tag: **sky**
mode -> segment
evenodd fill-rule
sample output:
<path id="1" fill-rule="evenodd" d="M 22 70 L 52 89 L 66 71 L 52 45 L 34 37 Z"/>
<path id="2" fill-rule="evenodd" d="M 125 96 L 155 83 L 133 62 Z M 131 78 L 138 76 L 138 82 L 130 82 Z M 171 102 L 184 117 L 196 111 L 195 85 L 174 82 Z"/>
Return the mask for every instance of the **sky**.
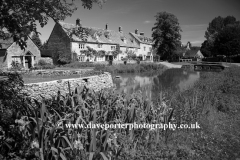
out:
<path id="1" fill-rule="evenodd" d="M 84 9 L 80 0 L 75 0 L 75 4 L 78 8 L 78 10 L 74 12 L 72 16 L 65 19 L 64 22 L 69 23 L 75 23 L 77 18 L 80 18 L 83 26 L 105 28 L 106 23 L 108 23 L 108 28 L 111 30 L 118 30 L 120 25 L 125 33 L 132 32 L 138 28 L 139 32 L 143 32 L 147 37 L 151 38 L 152 34 L 152 29 L 156 20 L 155 15 L 159 12 L 165 11 L 174 14 L 178 19 L 179 23 L 182 30 L 181 35 L 181 42 L 185 45 L 189 40 L 193 46 L 201 46 L 201 45 L 205 39 L 204 36 L 206 30 L 209 24 L 215 17 L 220 16 L 224 17 L 229 16 L 234 16 L 238 20 L 240 20 L 240 0 L 108 0 L 103 5 L 101 9 L 96 3 L 91 10 Z M 43 43 L 48 39 L 55 24 L 55 22 L 50 19 L 47 25 L 42 28 L 38 25 L 38 30 L 41 34 L 40 37 Z"/>

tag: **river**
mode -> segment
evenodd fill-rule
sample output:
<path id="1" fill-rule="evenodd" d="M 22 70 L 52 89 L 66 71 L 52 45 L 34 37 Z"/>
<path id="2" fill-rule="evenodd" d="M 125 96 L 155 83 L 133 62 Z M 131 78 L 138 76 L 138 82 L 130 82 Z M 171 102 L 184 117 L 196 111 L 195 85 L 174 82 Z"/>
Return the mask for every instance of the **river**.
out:
<path id="1" fill-rule="evenodd" d="M 123 74 L 113 75 L 113 81 L 116 86 L 117 91 L 122 93 L 131 94 L 139 90 L 141 90 L 144 98 L 147 98 L 153 100 L 157 99 L 161 91 L 171 90 L 174 91 L 182 91 L 192 86 L 200 77 L 200 72 L 191 71 L 187 71 L 180 68 L 176 68 L 178 69 L 169 69 L 160 74 L 152 76 L 148 76 L 143 74 Z M 120 76 L 117 79 L 116 76 Z"/>

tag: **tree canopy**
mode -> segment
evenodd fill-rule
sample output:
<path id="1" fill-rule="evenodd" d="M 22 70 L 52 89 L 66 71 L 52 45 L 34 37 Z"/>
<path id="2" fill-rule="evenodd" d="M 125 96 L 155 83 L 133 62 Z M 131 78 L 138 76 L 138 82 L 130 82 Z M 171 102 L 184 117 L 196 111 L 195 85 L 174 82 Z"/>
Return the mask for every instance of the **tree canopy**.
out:
<path id="1" fill-rule="evenodd" d="M 32 32 L 39 34 L 36 27 L 38 22 L 43 28 L 48 22 L 49 18 L 53 19 L 56 22 L 63 20 L 67 17 L 72 15 L 72 14 L 77 8 L 74 3 L 75 0 L 18 0 L 0 0 L 0 39 L 6 39 L 12 37 L 14 41 L 20 45 L 22 49 L 26 47 L 26 40 L 28 39 L 28 35 Z M 106 0 L 81 0 L 83 8 L 92 9 L 93 3 L 97 3 L 101 6 Z"/>
<path id="2" fill-rule="evenodd" d="M 220 51 L 219 53 L 221 47 L 219 48 L 220 43 L 216 43 L 216 39 L 218 39 L 220 38 L 222 43 L 229 43 L 227 42 L 222 40 L 223 38 L 221 34 L 224 34 L 224 36 L 228 36 L 224 33 L 229 32 L 233 32 L 231 31 L 229 31 L 235 27 L 236 27 L 240 25 L 240 22 L 236 20 L 236 18 L 232 16 L 228 16 L 224 18 L 224 17 L 219 16 L 215 18 L 210 22 L 206 32 L 205 31 L 205 36 L 206 40 L 203 43 L 201 47 L 201 52 L 202 52 L 204 56 L 209 56 L 207 57 L 219 55 L 220 54 Z M 233 26 L 231 27 L 229 29 L 229 26 Z M 234 31 L 235 33 L 236 31 L 236 30 Z M 226 51 L 225 54 L 227 54 Z M 229 38 L 228 40 L 230 40 Z M 221 53 L 222 54 L 222 51 Z"/>
<path id="3" fill-rule="evenodd" d="M 170 13 L 164 12 L 160 12 L 154 17 L 156 17 L 156 21 L 153 28 L 152 29 L 153 33 L 152 34 L 154 44 L 153 45 L 154 48 L 157 49 L 157 54 L 161 56 L 162 59 L 169 59 L 173 53 L 174 50 L 181 44 L 180 39 L 181 41 L 181 36 L 180 32 L 182 31 L 179 25 L 179 24 L 178 20 L 176 16 Z"/>
<path id="4" fill-rule="evenodd" d="M 40 35 L 38 35 L 34 33 L 33 34 L 31 37 L 32 41 L 40 48 L 44 47 L 43 46 L 42 42 L 39 36 Z"/>
<path id="5" fill-rule="evenodd" d="M 218 55 L 224 55 L 230 57 L 228 56 L 236 55 L 240 54 L 240 25 L 236 24 L 235 25 L 231 25 L 227 26 L 224 30 L 220 31 L 218 35 L 215 40 L 214 44 L 215 48 L 214 48 L 216 53 L 218 53 Z"/>

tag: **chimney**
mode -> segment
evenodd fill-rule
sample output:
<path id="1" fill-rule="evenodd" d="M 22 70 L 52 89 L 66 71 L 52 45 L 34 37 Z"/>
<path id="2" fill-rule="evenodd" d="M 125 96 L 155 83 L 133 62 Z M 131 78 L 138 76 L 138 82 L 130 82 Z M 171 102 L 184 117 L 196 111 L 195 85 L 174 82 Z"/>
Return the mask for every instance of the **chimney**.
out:
<path id="1" fill-rule="evenodd" d="M 144 32 L 141 32 L 140 35 L 143 36 L 144 36 Z"/>
<path id="2" fill-rule="evenodd" d="M 122 27 L 120 25 L 119 30 L 119 32 L 122 33 Z"/>
<path id="3" fill-rule="evenodd" d="M 108 30 L 108 24 L 107 22 L 105 29 L 106 30 Z"/>
<path id="4" fill-rule="evenodd" d="M 135 34 L 138 34 L 138 29 L 136 29 L 135 32 Z"/>
<path id="5" fill-rule="evenodd" d="M 78 18 L 76 21 L 76 26 L 79 27 L 81 26 L 81 20 Z"/>

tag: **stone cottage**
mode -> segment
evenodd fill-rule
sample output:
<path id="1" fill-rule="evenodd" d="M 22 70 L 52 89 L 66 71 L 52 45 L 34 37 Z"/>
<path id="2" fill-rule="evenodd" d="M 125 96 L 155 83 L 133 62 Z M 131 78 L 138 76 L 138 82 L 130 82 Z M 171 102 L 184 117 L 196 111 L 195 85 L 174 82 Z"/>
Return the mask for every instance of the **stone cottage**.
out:
<path id="1" fill-rule="evenodd" d="M 32 41 L 30 37 L 29 36 L 27 42 L 26 40 L 27 46 L 25 49 L 26 50 L 22 50 L 20 46 L 13 41 L 13 38 L 5 39 L 7 40 L 0 39 L 0 45 L 1 43 L 0 52 L 0 68 L 5 68 L 3 69 L 10 68 L 11 68 L 13 62 L 17 62 L 27 69 L 35 66 L 33 65 L 36 64 L 41 57 L 40 50 L 36 44 Z"/>
<path id="2" fill-rule="evenodd" d="M 115 60 L 120 60 L 124 57 L 126 57 L 126 52 L 130 50 L 137 53 L 139 46 L 131 40 L 129 34 L 124 34 L 122 27 L 119 27 L 118 30 L 119 31 L 109 30 L 107 23 L 104 29 L 99 28 L 89 27 L 82 26 L 80 19 L 77 19 L 75 24 L 71 24 L 63 22 L 56 23 L 50 36 L 48 40 L 48 49 L 52 50 L 52 57 L 56 63 L 56 55 L 58 51 L 61 51 L 63 54 L 68 55 L 72 62 L 73 60 L 84 61 L 105 61 L 110 59 Z M 91 48 L 97 51 L 104 51 L 106 55 L 102 56 L 92 56 L 86 55 L 83 51 L 87 50 Z M 115 57 L 113 56 L 112 52 L 115 51 L 119 44 L 120 49 L 122 53 L 121 53 Z"/>
<path id="3" fill-rule="evenodd" d="M 153 52 L 152 46 L 153 44 L 152 39 L 148 38 L 149 37 L 144 36 L 144 32 L 139 33 L 138 29 L 136 29 L 134 33 L 131 32 L 129 33 L 134 40 L 137 44 L 139 47 L 137 54 L 137 58 L 138 57 L 142 60 L 148 60 L 153 61 L 153 54 L 152 50 Z"/>

